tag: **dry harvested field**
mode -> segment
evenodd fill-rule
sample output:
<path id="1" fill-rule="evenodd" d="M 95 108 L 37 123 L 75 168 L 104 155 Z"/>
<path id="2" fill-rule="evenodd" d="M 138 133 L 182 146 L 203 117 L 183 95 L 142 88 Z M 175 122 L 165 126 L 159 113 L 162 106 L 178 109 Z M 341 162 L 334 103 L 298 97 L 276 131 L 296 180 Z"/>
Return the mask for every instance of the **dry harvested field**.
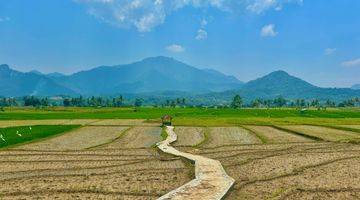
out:
<path id="1" fill-rule="evenodd" d="M 297 135 L 284 131 L 277 129 L 273 127 L 265 126 L 243 126 L 246 128 L 252 131 L 261 137 L 265 139 L 267 143 L 279 143 L 298 142 L 310 142 L 311 140 L 307 138 Z"/>
<path id="2" fill-rule="evenodd" d="M 148 146 L 161 140 L 161 127 L 134 127 L 130 128 L 122 126 L 88 126 L 50 139 L 21 146 L 16 149 L 9 149 L 0 151 L 0 189 L 1 199 L 155 199 L 191 180 L 193 170 L 189 164 L 178 158 L 159 153 L 156 149 Z M 95 149 L 85 149 L 96 145 Z"/>
<path id="3" fill-rule="evenodd" d="M 297 132 L 306 135 L 317 138 L 319 138 L 325 141 L 339 142 L 340 141 L 346 142 L 351 141 L 359 141 L 360 139 L 360 134 L 354 132 L 341 130 L 332 128 L 322 127 L 318 126 L 300 125 L 292 125 L 290 126 L 279 126 L 282 128 Z"/>
<path id="4" fill-rule="evenodd" d="M 23 126 L 45 125 L 85 125 L 106 126 L 160 126 L 160 124 L 155 122 L 146 122 L 145 120 L 141 119 L 53 119 L 49 120 L 11 120 L 1 121 L 0 119 L 0 128 L 4 127 Z"/>
<path id="5" fill-rule="evenodd" d="M 113 141 L 113 142 L 103 146 L 98 147 L 101 148 L 110 149 L 117 148 L 137 148 L 150 147 L 161 140 L 161 131 L 162 131 L 160 127 L 147 127 L 137 126 L 131 128 L 124 133 L 118 140 Z"/>
<path id="6" fill-rule="evenodd" d="M 178 137 L 176 143 L 175 141 L 174 146 L 194 146 L 199 144 L 203 142 L 205 138 L 204 134 L 205 130 L 205 128 L 197 127 L 176 127 L 176 129 L 175 130 Z"/>
<path id="7" fill-rule="evenodd" d="M 122 132 L 126 129 L 126 127 L 106 126 L 86 126 L 88 127 L 83 127 L 65 134 L 49 139 L 38 142 L 23 145 L 17 148 L 23 149 L 36 150 L 78 150 L 85 149 L 108 143 L 117 138 L 121 136 Z"/>
<path id="8" fill-rule="evenodd" d="M 229 145 L 228 139 L 218 140 L 216 145 L 207 146 L 208 142 L 195 148 L 189 147 L 182 147 L 182 150 L 195 154 L 200 154 L 207 157 L 218 160 L 222 163 L 229 176 L 233 177 L 236 180 L 235 185 L 226 198 L 230 200 L 241 199 L 354 199 L 360 199 L 360 145 L 354 144 L 327 142 L 321 142 L 309 139 L 290 133 L 270 127 L 246 126 L 252 130 L 259 132 L 269 140 L 269 144 L 237 144 Z M 229 131 L 223 128 L 214 128 L 219 135 L 221 130 Z M 212 141 L 214 136 L 210 133 L 207 139 Z M 276 138 L 282 142 L 277 142 L 271 143 Z"/>
<path id="9" fill-rule="evenodd" d="M 150 146 L 161 140 L 161 128 L 145 126 L 95 126 L 91 125 L 57 137 L 35 143 L 18 146 L 18 149 L 9 149 L 0 151 L 0 199 L 155 199 L 184 184 L 193 178 L 193 166 L 186 161 L 173 156 L 161 153 Z M 192 127 L 175 127 L 175 131 L 178 135 L 178 140 L 174 145 L 179 150 L 197 154 L 220 161 L 228 174 L 236 180 L 235 185 L 226 198 L 230 200 L 243 199 L 360 199 L 360 145 L 356 144 L 312 140 L 277 128 L 264 126 L 245 126 L 245 128 L 237 127 L 210 127 L 206 128 Z M 340 141 L 342 137 L 356 139 L 357 133 L 321 127 L 305 126 L 285 126 L 281 128 L 287 129 L 322 138 L 329 141 Z M 77 150 L 67 149 L 69 144 L 63 142 L 61 148 L 50 141 L 55 140 L 63 141 L 67 140 L 74 141 Z M 87 129 L 87 135 L 91 132 L 97 137 L 89 137 L 75 132 Z M 24 147 L 43 143 L 48 144 L 39 148 L 29 149 Z M 268 143 L 263 144 L 257 136 L 264 137 Z M 93 146 L 97 148 L 85 149 Z"/>
<path id="10" fill-rule="evenodd" d="M 160 126 L 160 123 L 154 122 L 148 122 L 142 119 L 106 119 L 102 120 L 97 120 L 97 121 L 90 124 L 91 125 L 105 125 L 122 126 Z"/>
<path id="11" fill-rule="evenodd" d="M 261 143 L 260 139 L 255 136 L 256 135 L 247 130 L 243 128 L 239 127 L 210 127 L 207 134 L 208 135 L 208 139 L 207 140 L 202 146 L 207 147 L 215 147 L 221 145 L 225 145 L 244 144 L 256 144 Z"/>

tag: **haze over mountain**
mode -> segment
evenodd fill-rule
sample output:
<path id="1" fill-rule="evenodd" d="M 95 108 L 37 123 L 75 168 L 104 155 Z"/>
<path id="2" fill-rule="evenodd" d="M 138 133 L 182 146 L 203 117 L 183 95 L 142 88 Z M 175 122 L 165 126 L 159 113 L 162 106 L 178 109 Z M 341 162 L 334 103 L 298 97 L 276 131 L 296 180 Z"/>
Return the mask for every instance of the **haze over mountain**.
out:
<path id="1" fill-rule="evenodd" d="M 16 77 L 12 76 L 10 72 L 5 74 L 1 77 L 1 81 L 5 81 L 14 88 L 18 88 L 10 92 L 5 88 L 0 91 L 0 95 L 5 96 L 41 95 L 45 96 L 58 94 L 73 95 L 108 95 L 128 93 L 146 93 L 166 91 L 178 91 L 196 93 L 217 92 L 240 88 L 244 84 L 234 77 L 225 75 L 217 71 L 208 69 L 202 70 L 170 58 L 160 56 L 156 57 L 147 58 L 141 61 L 125 65 L 111 66 L 100 66 L 87 71 L 83 71 L 70 75 L 64 75 L 56 72 L 45 75 L 40 72 L 34 70 L 27 73 L 18 72 L 7 67 L 5 71 L 11 71 L 20 75 Z M 42 81 L 39 83 L 26 81 L 31 79 L 35 77 Z M 32 90 L 26 88 L 36 85 Z M 21 83 L 26 82 L 26 85 Z"/>
<path id="2" fill-rule="evenodd" d="M 0 96 L 14 97 L 28 95 L 46 95 L 50 96 L 53 95 L 64 94 L 75 95 L 76 93 L 70 89 L 62 86 L 58 84 L 54 81 L 47 77 L 33 72 L 28 72 L 24 73 L 10 69 L 8 65 L 0 65 Z"/>
<path id="3" fill-rule="evenodd" d="M 155 57 L 147 58 L 141 61 L 125 65 L 111 66 L 102 66 L 87 71 L 83 71 L 67 76 L 51 77 L 58 83 L 75 91 L 80 94 L 89 95 L 102 95 L 128 93 L 140 93 L 166 91 L 178 91 L 202 93 L 207 92 L 216 92 L 239 88 L 243 83 L 234 77 L 225 75 L 215 70 L 202 70 L 183 63 L 171 58 L 158 56 L 160 57 Z"/>
<path id="4" fill-rule="evenodd" d="M 360 90 L 345 88 L 321 88 L 313 85 L 301 79 L 290 75 L 284 71 L 275 71 L 265 76 L 249 82 L 245 84 L 234 77 L 225 75 L 223 73 L 210 69 L 199 69 L 171 58 L 159 56 L 155 57 L 147 58 L 141 61 L 123 65 L 111 66 L 102 66 L 70 75 L 66 75 L 58 73 L 45 74 L 35 71 L 25 73 L 16 71 L 11 69 L 6 65 L 1 65 L 0 70 L 0 96 L 13 96 L 36 95 L 42 96 L 63 95 L 75 96 L 80 95 L 91 96 L 128 94 L 126 95 L 130 97 L 161 98 L 173 98 L 177 97 L 198 98 L 208 102 L 225 102 L 230 100 L 234 95 L 239 94 L 247 101 L 257 98 L 269 99 L 281 96 L 288 99 L 295 99 L 299 98 L 308 99 L 318 99 L 322 100 L 331 99 L 337 101 L 360 96 Z"/>
<path id="5" fill-rule="evenodd" d="M 217 94 L 218 97 L 223 98 L 229 98 L 236 94 L 241 94 L 245 99 L 250 100 L 257 98 L 270 99 L 280 97 L 280 96 L 289 99 L 296 99 L 300 98 L 305 99 L 314 99 L 325 100 L 329 99 L 337 101 L 360 96 L 360 90 L 355 90 L 348 88 L 321 88 L 313 85 L 303 80 L 296 77 L 290 75 L 284 71 L 275 71 L 265 76 L 249 82 L 244 85 L 241 89 L 237 90 L 232 90 Z"/>

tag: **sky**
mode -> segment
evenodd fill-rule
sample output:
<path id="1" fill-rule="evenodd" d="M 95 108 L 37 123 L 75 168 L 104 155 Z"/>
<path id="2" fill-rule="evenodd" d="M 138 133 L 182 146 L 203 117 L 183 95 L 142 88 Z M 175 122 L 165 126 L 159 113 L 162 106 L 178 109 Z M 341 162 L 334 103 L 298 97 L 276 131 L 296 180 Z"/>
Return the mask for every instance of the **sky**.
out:
<path id="1" fill-rule="evenodd" d="M 12 68 L 22 71 L 37 70 L 46 73 L 54 72 L 71 73 L 103 65 L 114 65 L 130 63 L 152 56 L 169 56 L 199 68 L 211 68 L 236 77 L 240 80 L 247 81 L 257 78 L 276 70 L 284 70 L 313 84 L 323 87 L 349 87 L 360 82 L 360 0 L 206 0 L 34 0 L 0 0 L 0 63 L 8 64 Z"/>

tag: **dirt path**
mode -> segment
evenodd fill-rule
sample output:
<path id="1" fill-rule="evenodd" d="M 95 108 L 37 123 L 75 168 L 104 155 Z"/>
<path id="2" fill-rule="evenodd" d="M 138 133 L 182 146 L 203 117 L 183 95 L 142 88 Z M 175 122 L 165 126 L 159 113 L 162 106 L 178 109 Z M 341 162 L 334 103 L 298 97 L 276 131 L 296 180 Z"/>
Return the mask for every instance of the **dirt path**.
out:
<path id="1" fill-rule="evenodd" d="M 183 157 L 192 161 L 195 162 L 195 179 L 178 188 L 159 198 L 159 200 L 172 199 L 208 199 L 219 200 L 223 198 L 234 183 L 234 179 L 227 175 L 224 169 L 219 161 L 207 158 L 197 155 L 181 152 L 169 145 L 177 140 L 177 136 L 174 131 L 173 132 L 174 127 L 168 125 L 167 130 L 168 135 L 167 139 L 157 144 L 159 149 L 166 153 L 173 154 L 173 155 Z"/>

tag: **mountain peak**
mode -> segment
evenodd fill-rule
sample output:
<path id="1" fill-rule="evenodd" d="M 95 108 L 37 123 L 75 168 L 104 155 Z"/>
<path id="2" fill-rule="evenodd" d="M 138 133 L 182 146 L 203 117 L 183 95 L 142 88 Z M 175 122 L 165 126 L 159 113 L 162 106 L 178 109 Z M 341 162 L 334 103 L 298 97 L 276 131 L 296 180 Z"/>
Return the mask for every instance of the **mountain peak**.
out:
<path id="1" fill-rule="evenodd" d="M 152 61 L 156 60 L 157 61 L 161 60 L 168 61 L 175 61 L 175 59 L 171 57 L 161 56 L 156 56 L 152 57 L 145 58 L 141 61 Z"/>
<path id="2" fill-rule="evenodd" d="M 10 68 L 7 64 L 1 64 L 0 67 L 0 69 L 7 70 L 11 69 Z"/>
<path id="3" fill-rule="evenodd" d="M 291 76 L 285 71 L 281 70 L 277 70 L 277 71 L 272 72 L 269 74 L 267 75 L 270 76 Z"/>
<path id="4" fill-rule="evenodd" d="M 42 75 L 44 74 L 37 70 L 32 70 L 28 72 L 34 74 L 38 75 Z"/>
<path id="5" fill-rule="evenodd" d="M 157 56 L 155 57 L 149 57 L 144 59 L 139 62 L 139 63 L 154 64 L 167 64 L 180 63 L 184 64 L 182 62 L 178 61 L 171 57 L 161 56 Z"/>

